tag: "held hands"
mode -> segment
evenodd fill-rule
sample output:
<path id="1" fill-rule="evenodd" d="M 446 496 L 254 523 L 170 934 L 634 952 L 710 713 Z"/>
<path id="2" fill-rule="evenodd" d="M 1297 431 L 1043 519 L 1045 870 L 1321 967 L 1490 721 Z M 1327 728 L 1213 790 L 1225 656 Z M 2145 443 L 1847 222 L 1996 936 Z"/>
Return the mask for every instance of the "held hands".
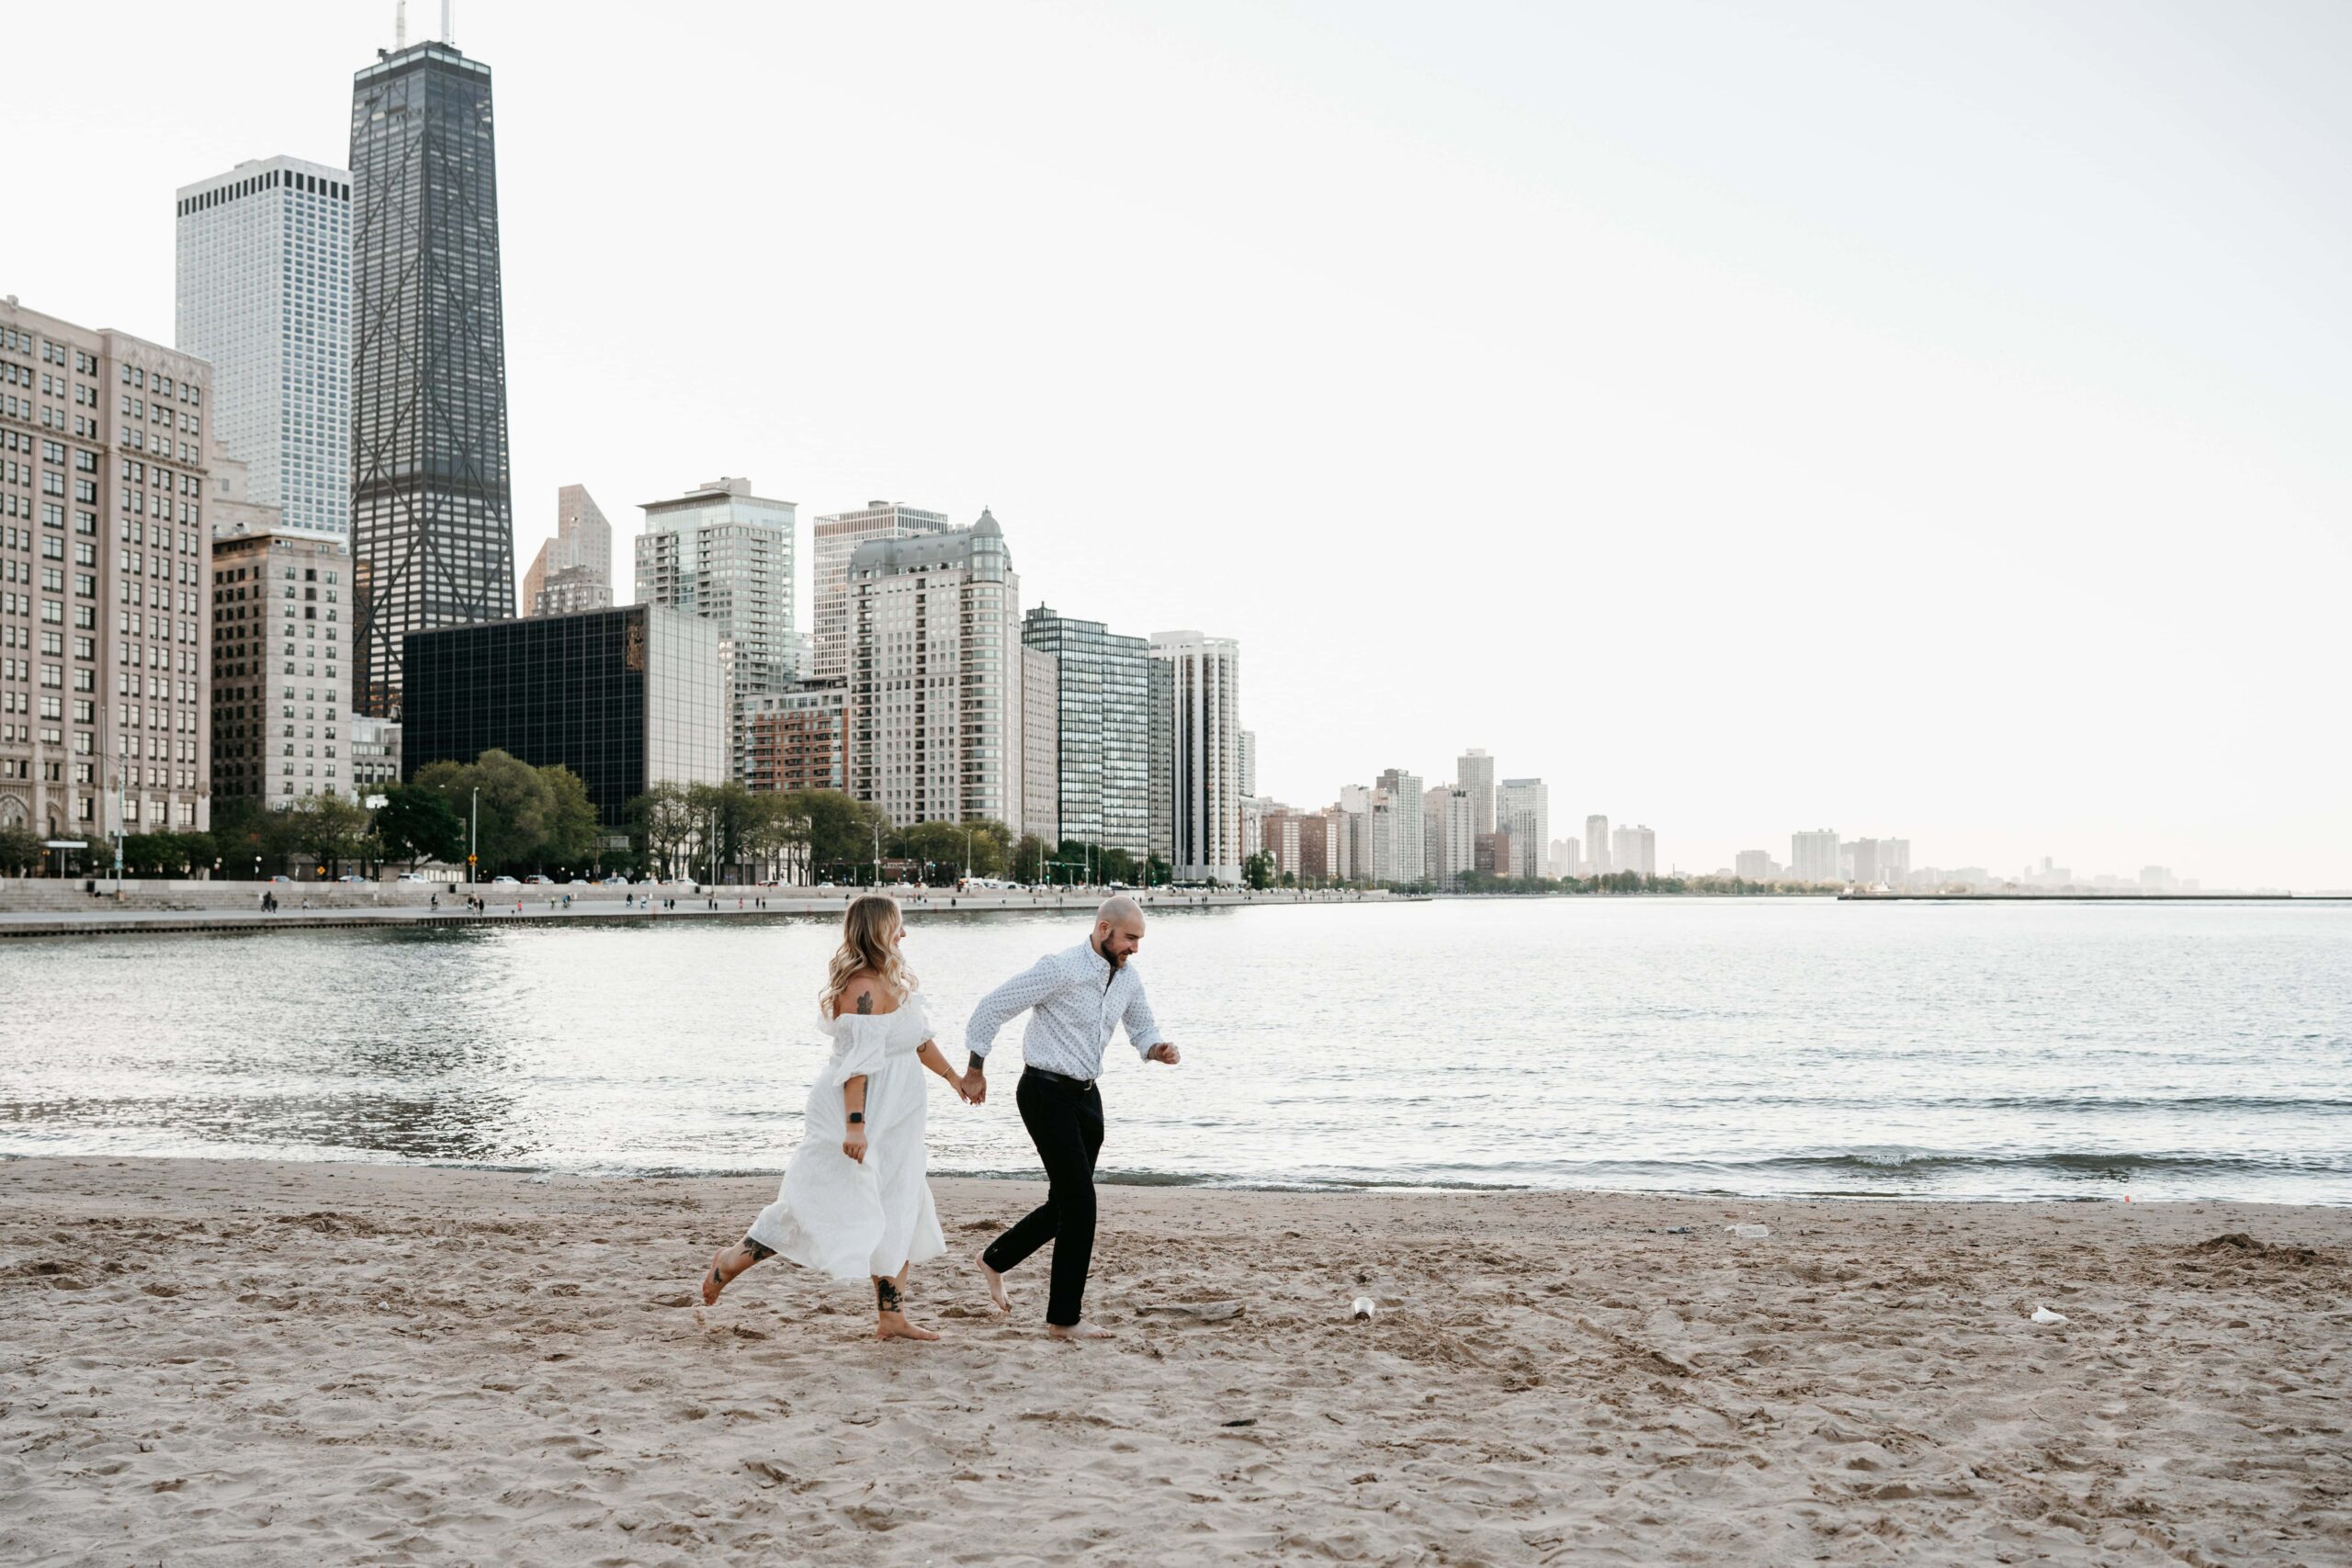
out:
<path id="1" fill-rule="evenodd" d="M 1180 1054 L 1176 1045 L 1171 1042 L 1163 1042 L 1151 1047 L 1147 1054 L 1148 1060 L 1172 1066 L 1179 1064 Z"/>
<path id="2" fill-rule="evenodd" d="M 974 1105 L 984 1104 L 987 1092 L 987 1085 L 982 1066 L 976 1060 L 959 1081 L 958 1091 L 967 1103 Z"/>
<path id="3" fill-rule="evenodd" d="M 867 1141 L 865 1129 L 863 1124 L 853 1124 L 848 1126 L 842 1145 L 843 1154 L 854 1162 L 862 1164 L 866 1152 Z"/>

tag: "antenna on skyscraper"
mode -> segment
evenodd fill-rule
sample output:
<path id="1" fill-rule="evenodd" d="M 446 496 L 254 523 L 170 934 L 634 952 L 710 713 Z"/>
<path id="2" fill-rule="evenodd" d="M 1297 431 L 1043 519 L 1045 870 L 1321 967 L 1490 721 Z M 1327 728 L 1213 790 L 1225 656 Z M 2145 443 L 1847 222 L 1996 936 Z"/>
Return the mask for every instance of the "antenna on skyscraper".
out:
<path id="1" fill-rule="evenodd" d="M 405 49 L 406 19 L 406 0 L 397 0 L 396 11 L 395 51 Z"/>
<path id="2" fill-rule="evenodd" d="M 445 43 L 455 45 L 454 20 L 454 0 L 442 0 L 442 39 Z"/>

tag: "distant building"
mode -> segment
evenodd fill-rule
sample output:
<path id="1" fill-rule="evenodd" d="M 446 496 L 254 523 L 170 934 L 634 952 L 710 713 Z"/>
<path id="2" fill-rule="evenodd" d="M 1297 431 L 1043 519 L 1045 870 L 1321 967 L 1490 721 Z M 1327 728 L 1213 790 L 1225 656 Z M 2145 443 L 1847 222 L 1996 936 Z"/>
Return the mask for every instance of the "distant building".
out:
<path id="1" fill-rule="evenodd" d="M 2139 874 L 2139 885 L 2142 890 L 2147 892 L 2166 892 L 2175 890 L 2175 880 L 2169 868 L 2159 865 L 2148 865 L 2143 867 Z"/>
<path id="2" fill-rule="evenodd" d="M 0 604 L 9 657 L 0 660 L 0 827 L 24 827 L 45 837 L 98 841 L 119 825 L 128 833 L 209 829 L 211 795 L 209 632 L 214 588 L 209 524 L 209 368 L 203 360 L 118 332 L 88 330 L 22 307 L 9 295 L 0 304 L 0 554 L 7 565 Z M 82 223 L 61 197 L 59 222 Z"/>
<path id="3" fill-rule="evenodd" d="M 1780 868 L 1766 851 L 1758 850 L 1738 851 L 1735 863 L 1735 875 L 1742 880 L 1760 882 L 1771 881 L 1779 877 Z"/>
<path id="4" fill-rule="evenodd" d="M 569 615 L 512 620 L 411 633 L 403 651 L 407 674 L 401 768 L 404 782 L 438 760 L 470 762 L 487 749 L 501 749 L 534 766 L 563 764 L 582 778 L 608 835 L 626 830 L 628 804 L 656 784 L 720 784 L 728 778 L 729 734 L 719 674 L 716 625 L 657 605 L 635 604 Z"/>
<path id="5" fill-rule="evenodd" d="M 1149 716 L 1148 732 L 1148 774 L 1151 853 L 1165 867 L 1174 866 L 1175 803 L 1174 752 L 1175 742 L 1174 664 L 1153 658 L 1148 668 Z"/>
<path id="6" fill-rule="evenodd" d="M 1023 684 L 1022 819 L 1024 833 L 1037 837 L 1050 851 L 1057 848 L 1063 837 L 1059 821 L 1060 773 L 1058 690 L 1060 675 L 1058 664 L 1051 653 L 1024 646 L 1020 654 Z"/>
<path id="7" fill-rule="evenodd" d="M 1568 878 L 1579 875 L 1581 872 L 1581 841 L 1574 837 L 1551 840 L 1551 869 L 1548 874 L 1560 878 Z"/>
<path id="8" fill-rule="evenodd" d="M 218 800 L 257 799 L 277 809 L 313 794 L 354 797 L 358 783 L 352 758 L 352 554 L 341 535 L 277 528 L 220 534 L 213 540 L 212 695 L 212 795 Z M 224 462 L 215 481 L 232 491 L 241 480 L 243 465 Z"/>
<path id="9" fill-rule="evenodd" d="M 1176 879 L 1231 884 L 1240 881 L 1240 791 L 1238 787 L 1238 644 L 1235 639 L 1207 637 L 1195 629 L 1156 632 L 1150 638 L 1150 657 L 1170 666 L 1172 716 L 1170 769 L 1172 786 L 1171 851 Z"/>
<path id="10" fill-rule="evenodd" d="M 583 486 L 570 484 L 560 489 L 557 535 L 543 543 L 524 578 L 523 612 L 526 617 L 570 614 L 609 606 L 612 603 L 611 571 L 612 527 Z"/>
<path id="11" fill-rule="evenodd" d="M 1548 874 L 1542 855 L 1549 835 L 1548 788 L 1542 779 L 1505 779 L 1498 787 L 1496 805 L 1496 831 L 1510 835 L 1510 852 L 1498 874 L 1522 880 L 1541 877 Z"/>
<path id="12" fill-rule="evenodd" d="M 1496 829 L 1496 773 L 1494 761 L 1483 748 L 1470 748 L 1458 759 L 1456 785 L 1470 795 L 1474 818 L 1474 834 L 1492 833 Z"/>
<path id="13" fill-rule="evenodd" d="M 1905 840 L 1864 838 L 1841 848 L 1851 852 L 1849 880 L 1866 886 L 1881 883 L 1898 887 L 1907 877 L 1910 866 L 1908 841 Z"/>
<path id="14" fill-rule="evenodd" d="M 638 602 L 679 611 L 715 624 L 718 636 L 733 642 L 731 688 L 735 694 L 784 690 L 798 677 L 795 602 L 796 503 L 753 496 L 748 479 L 722 477 L 674 499 L 644 503 L 645 529 L 635 541 L 635 584 Z"/>
<path id="15" fill-rule="evenodd" d="M 1374 880 L 1408 886 L 1425 883 L 1430 879 L 1423 818 L 1424 779 L 1400 768 L 1384 769 L 1374 785 L 1390 795 L 1393 831 L 1390 859 L 1380 862 L 1381 870 Z"/>
<path id="16" fill-rule="evenodd" d="M 1370 867 L 1369 821 L 1373 790 L 1365 785 L 1342 785 L 1333 809 L 1338 813 L 1340 830 L 1337 868 L 1332 874 L 1351 883 L 1368 879 Z"/>
<path id="17" fill-rule="evenodd" d="M 1475 870 L 1490 874 L 1509 876 L 1510 846 L 1508 834 L 1498 832 L 1474 834 L 1473 865 Z"/>
<path id="18" fill-rule="evenodd" d="M 1237 731 L 1237 755 L 1240 794 L 1249 796 L 1257 795 L 1257 739 L 1254 730 L 1244 728 Z"/>
<path id="19" fill-rule="evenodd" d="M 883 808 L 894 823 L 995 820 L 1017 836 L 1024 831 L 1024 669 L 1021 655 L 1017 577 L 1001 525 L 985 510 L 973 526 L 943 534 L 866 541 L 851 558 L 848 586 L 852 654 L 848 674 L 851 794 Z"/>
<path id="20" fill-rule="evenodd" d="M 350 719 L 350 757 L 353 787 L 362 803 L 383 795 L 386 790 L 401 782 L 401 759 L 402 745 L 402 725 L 398 721 L 355 715 Z"/>
<path id="21" fill-rule="evenodd" d="M 175 196 L 176 300 L 175 339 L 178 349 L 211 363 L 213 436 L 227 456 L 248 466 L 250 500 L 278 511 L 277 527 L 350 537 L 352 177 L 343 169 L 281 156 L 243 164 L 223 175 L 180 187 Z"/>
<path id="22" fill-rule="evenodd" d="M 352 373 L 351 534 L 357 589 L 354 702 L 362 713 L 394 717 L 402 705 L 401 652 L 412 631 L 507 620 L 516 607 L 491 68 L 444 41 L 428 41 L 387 53 L 355 74 L 350 133 Z"/>
<path id="23" fill-rule="evenodd" d="M 1452 786 L 1435 786 L 1423 793 L 1424 855 L 1429 866 L 1428 880 L 1441 890 L 1456 889 L 1464 874 L 1476 868 L 1475 809 L 1469 792 Z"/>
<path id="24" fill-rule="evenodd" d="M 735 698 L 731 707 L 735 754 L 733 776 L 753 791 L 786 793 L 817 790 L 846 791 L 848 784 L 848 735 L 845 682 L 811 680 L 793 683 L 779 691 L 744 694 Z"/>
<path id="25" fill-rule="evenodd" d="M 813 524 L 811 560 L 812 603 L 811 673 L 818 678 L 848 678 L 852 650 L 848 588 L 850 561 L 859 546 L 871 541 L 918 537 L 946 533 L 951 525 L 947 514 L 876 500 L 863 509 L 818 516 Z"/>
<path id="26" fill-rule="evenodd" d="M 1057 775 L 1056 817 L 1060 837 L 1145 857 L 1150 846 L 1150 651 L 1147 639 L 1112 633 L 1103 623 L 1061 615 L 1040 604 L 1024 615 L 1021 629 L 1023 649 L 1046 654 L 1055 661 L 1054 704 Z"/>
<path id="27" fill-rule="evenodd" d="M 1621 826 L 1612 831 L 1611 842 L 1611 861 L 1616 872 L 1634 872 L 1645 876 L 1656 876 L 1656 843 L 1654 831 L 1646 826 Z"/>
<path id="28" fill-rule="evenodd" d="M 1835 829 L 1817 829 L 1792 833 L 1789 874 L 1792 880 L 1807 883 L 1837 883 L 1844 881 L 1840 864 L 1840 840 Z"/>
<path id="29" fill-rule="evenodd" d="M 1590 864 L 1590 871 L 1593 875 L 1608 874 L 1611 870 L 1610 849 L 1610 830 L 1608 818 L 1600 815 L 1590 815 L 1586 819 L 1585 845 Z"/>
<path id="30" fill-rule="evenodd" d="M 1420 813 L 1418 799 L 1398 795 L 1386 787 L 1376 786 L 1371 791 L 1365 829 L 1366 858 L 1363 876 L 1375 886 L 1391 886 L 1417 882 L 1421 836 Z M 1401 865 L 1409 863 L 1414 868 L 1413 875 L 1401 874 Z"/>

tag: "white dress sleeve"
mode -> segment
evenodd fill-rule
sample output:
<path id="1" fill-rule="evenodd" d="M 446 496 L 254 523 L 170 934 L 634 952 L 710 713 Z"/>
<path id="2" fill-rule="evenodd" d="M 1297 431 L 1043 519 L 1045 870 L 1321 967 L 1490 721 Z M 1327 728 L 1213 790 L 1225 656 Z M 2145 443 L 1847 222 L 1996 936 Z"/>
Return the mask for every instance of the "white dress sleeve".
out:
<path id="1" fill-rule="evenodd" d="M 847 1015 L 830 1021 L 828 1027 L 835 1040 L 833 1055 L 825 1072 L 829 1082 L 838 1088 L 851 1077 L 870 1075 L 880 1069 L 887 1059 L 887 1043 L 894 1015 Z"/>

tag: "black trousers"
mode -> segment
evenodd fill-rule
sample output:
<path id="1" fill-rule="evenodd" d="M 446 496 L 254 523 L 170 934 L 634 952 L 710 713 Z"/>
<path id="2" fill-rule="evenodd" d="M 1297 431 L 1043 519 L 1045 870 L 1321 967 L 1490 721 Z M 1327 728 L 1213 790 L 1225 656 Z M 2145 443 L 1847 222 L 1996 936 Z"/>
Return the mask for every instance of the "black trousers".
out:
<path id="1" fill-rule="evenodd" d="M 1105 1132 L 1100 1089 L 1024 1071 L 1016 1087 L 1016 1105 L 1046 1169 L 1049 1186 L 1047 1200 L 991 1243 L 982 1255 L 989 1269 L 1009 1272 L 1050 1240 L 1054 1245 L 1046 1322 L 1067 1327 L 1080 1322 L 1096 1223 L 1095 1167 Z"/>

